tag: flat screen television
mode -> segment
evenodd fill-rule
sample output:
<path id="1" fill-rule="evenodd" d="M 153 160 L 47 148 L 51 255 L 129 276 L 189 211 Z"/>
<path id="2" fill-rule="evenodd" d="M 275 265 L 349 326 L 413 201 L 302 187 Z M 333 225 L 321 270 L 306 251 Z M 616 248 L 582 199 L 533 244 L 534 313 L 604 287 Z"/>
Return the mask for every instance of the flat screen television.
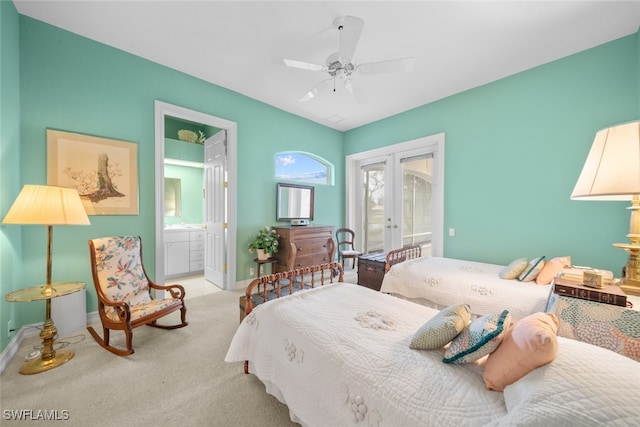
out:
<path id="1" fill-rule="evenodd" d="M 277 183 L 276 221 L 281 222 L 291 221 L 296 224 L 304 223 L 306 221 L 312 221 L 314 218 L 314 186 L 283 183 Z"/>

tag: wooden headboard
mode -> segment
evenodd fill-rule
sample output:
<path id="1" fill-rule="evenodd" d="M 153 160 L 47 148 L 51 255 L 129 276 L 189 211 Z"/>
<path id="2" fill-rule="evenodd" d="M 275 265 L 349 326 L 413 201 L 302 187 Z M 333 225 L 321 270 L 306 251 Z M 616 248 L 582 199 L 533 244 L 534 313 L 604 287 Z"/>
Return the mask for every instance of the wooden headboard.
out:
<path id="1" fill-rule="evenodd" d="M 296 269 L 272 274 L 259 277 L 251 281 L 246 290 L 245 295 L 240 297 L 240 321 L 253 310 L 255 306 L 264 302 L 294 293 L 301 290 L 309 288 L 313 288 L 317 285 L 321 286 L 327 283 L 335 283 L 344 281 L 342 264 L 336 262 L 329 263 Z M 256 294 L 253 290 L 257 290 Z"/>
<path id="2" fill-rule="evenodd" d="M 419 245 L 409 245 L 402 248 L 393 250 L 388 252 L 386 257 L 385 268 L 385 272 L 388 272 L 390 268 L 394 265 L 411 259 L 420 258 L 422 255 L 422 247 Z"/>

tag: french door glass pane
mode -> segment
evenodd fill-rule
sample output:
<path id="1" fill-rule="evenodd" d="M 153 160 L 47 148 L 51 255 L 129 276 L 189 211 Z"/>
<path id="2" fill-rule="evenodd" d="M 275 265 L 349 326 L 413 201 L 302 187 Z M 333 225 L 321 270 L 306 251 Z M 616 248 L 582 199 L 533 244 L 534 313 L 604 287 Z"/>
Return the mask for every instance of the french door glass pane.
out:
<path id="1" fill-rule="evenodd" d="M 423 256 L 431 256 L 432 222 L 432 204 L 431 200 L 432 188 L 433 159 L 431 155 L 421 155 L 400 160 L 403 180 L 402 187 L 402 246 L 417 244 L 422 245 Z"/>
<path id="2" fill-rule="evenodd" d="M 368 253 L 383 252 L 384 248 L 385 184 L 385 163 L 378 163 L 376 164 L 362 166 L 363 198 L 362 202 L 363 210 L 363 237 L 362 244 L 364 253 Z"/>

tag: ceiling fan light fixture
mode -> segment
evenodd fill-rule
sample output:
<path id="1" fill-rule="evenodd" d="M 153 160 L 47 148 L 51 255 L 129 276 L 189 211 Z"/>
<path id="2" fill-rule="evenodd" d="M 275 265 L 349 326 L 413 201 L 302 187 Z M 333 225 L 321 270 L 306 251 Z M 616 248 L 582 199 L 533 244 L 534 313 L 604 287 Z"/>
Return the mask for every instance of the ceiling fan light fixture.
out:
<path id="1" fill-rule="evenodd" d="M 333 89 L 335 93 L 335 78 L 339 78 L 359 104 L 367 101 L 362 91 L 353 89 L 352 77 L 357 74 L 370 75 L 397 72 L 410 72 L 413 67 L 414 58 L 405 58 L 361 64 L 354 64 L 353 59 L 364 24 L 362 19 L 351 16 L 344 16 L 334 20 L 334 24 L 338 29 L 340 36 L 338 51 L 330 54 L 326 60 L 326 65 L 320 65 L 289 59 L 282 59 L 282 63 L 289 67 L 314 71 L 326 71 L 330 78 L 322 81 L 302 97 L 298 102 L 308 102 L 321 92 L 326 91 L 333 81 Z"/>

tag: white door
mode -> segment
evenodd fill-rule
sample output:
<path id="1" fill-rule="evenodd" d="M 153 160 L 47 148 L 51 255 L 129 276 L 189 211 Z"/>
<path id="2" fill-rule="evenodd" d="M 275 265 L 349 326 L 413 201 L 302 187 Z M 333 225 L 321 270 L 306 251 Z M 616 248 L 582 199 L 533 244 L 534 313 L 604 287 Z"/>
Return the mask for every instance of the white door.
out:
<path id="1" fill-rule="evenodd" d="M 222 130 L 205 140 L 205 155 L 205 210 L 204 214 L 205 222 L 205 251 L 204 270 L 206 279 L 224 289 L 226 288 L 226 234 L 227 230 L 226 211 L 227 190 L 226 169 L 226 131 Z"/>
<path id="2" fill-rule="evenodd" d="M 368 151 L 348 155 L 346 159 L 346 226 L 356 231 L 357 247 L 365 253 L 385 252 L 415 243 L 422 246 L 424 256 L 443 256 L 444 184 L 444 134 L 433 135 Z"/>
<path id="3" fill-rule="evenodd" d="M 362 193 L 360 197 L 362 208 L 361 240 L 363 251 L 367 253 L 385 252 L 408 245 L 418 244 L 422 246 L 424 255 L 431 255 L 432 214 L 433 155 L 422 148 L 363 160 L 360 164 Z"/>

